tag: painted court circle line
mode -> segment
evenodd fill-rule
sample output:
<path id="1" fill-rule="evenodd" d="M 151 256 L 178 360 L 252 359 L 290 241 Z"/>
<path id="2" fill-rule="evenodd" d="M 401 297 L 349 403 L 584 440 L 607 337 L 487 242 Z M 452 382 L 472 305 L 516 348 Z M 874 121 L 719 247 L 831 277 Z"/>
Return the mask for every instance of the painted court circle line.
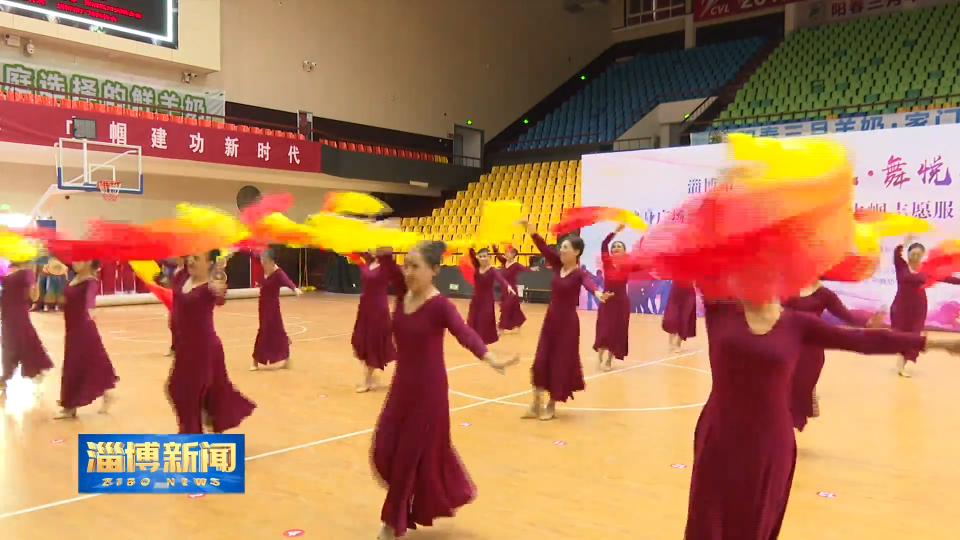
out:
<path id="1" fill-rule="evenodd" d="M 565 410 L 595 412 L 651 412 L 676 410 L 702 407 L 706 402 L 701 403 L 656 407 L 622 408 L 600 407 L 564 407 Z M 588 380 L 598 376 L 616 373 L 645 366 L 658 365 L 693 371 L 710 375 L 710 371 L 699 368 L 663 363 L 667 360 L 643 363 L 634 360 L 628 368 L 606 372 L 584 378 Z M 530 404 L 519 403 L 502 398 L 491 401 L 498 404 L 523 407 L 528 407 Z M 449 389 L 450 393 L 467 399 L 482 400 L 489 399 Z M 688 352 L 669 359 L 678 358 L 695 354 L 700 351 Z"/>
<path id="2" fill-rule="evenodd" d="M 246 462 L 291 452 L 372 433 L 374 428 L 365 429 L 326 438 L 247 457 Z M 37 512 L 83 501 L 101 496 L 103 494 L 95 493 L 70 498 L 11 512 L 0 514 L 0 520 Z M 604 372 L 585 377 L 585 381 L 646 366 L 661 364 L 668 361 L 697 354 L 703 351 L 698 350 L 667 357 L 646 363 L 638 363 L 616 371 Z M 451 413 L 473 408 L 491 403 L 497 403 L 532 393 L 529 389 L 493 399 L 477 398 L 479 401 L 450 409 Z M 479 363 L 470 363 L 450 367 L 447 371 L 457 370 L 465 367 L 480 365 Z"/>

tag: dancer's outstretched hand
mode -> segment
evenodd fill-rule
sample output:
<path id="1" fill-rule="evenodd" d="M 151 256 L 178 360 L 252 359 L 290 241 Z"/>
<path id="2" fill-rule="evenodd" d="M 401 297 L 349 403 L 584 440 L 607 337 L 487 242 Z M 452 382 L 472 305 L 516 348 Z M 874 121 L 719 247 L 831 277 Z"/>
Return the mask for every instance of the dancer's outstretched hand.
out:
<path id="1" fill-rule="evenodd" d="M 505 369 L 513 366 L 519 364 L 520 360 L 518 355 L 506 362 L 499 362 L 494 354 L 488 352 L 482 360 L 487 363 L 496 371 L 501 374 L 505 374 Z"/>
<path id="2" fill-rule="evenodd" d="M 867 328 L 878 328 L 882 327 L 887 310 L 886 310 L 885 306 L 872 315 L 866 324 Z"/>
<path id="3" fill-rule="evenodd" d="M 597 295 L 598 300 L 602 303 L 604 303 L 615 293 L 609 292 L 603 292 Z"/>

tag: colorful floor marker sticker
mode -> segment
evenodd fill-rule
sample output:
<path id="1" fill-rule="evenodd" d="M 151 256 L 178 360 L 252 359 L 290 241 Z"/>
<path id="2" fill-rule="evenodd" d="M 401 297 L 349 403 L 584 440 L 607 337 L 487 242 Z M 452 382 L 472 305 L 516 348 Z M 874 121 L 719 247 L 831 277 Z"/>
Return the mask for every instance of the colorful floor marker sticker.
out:
<path id="1" fill-rule="evenodd" d="M 51 441 L 51 444 L 60 444 L 64 442 L 62 439 L 55 439 Z"/>
<path id="2" fill-rule="evenodd" d="M 292 530 L 288 530 L 283 533 L 285 537 L 299 537 L 304 535 L 305 533 L 306 532 L 300 529 L 290 529 Z"/>
<path id="3" fill-rule="evenodd" d="M 472 423 L 464 422 L 459 425 L 463 427 L 468 427 L 472 425 L 470 424 Z"/>
<path id="4" fill-rule="evenodd" d="M 836 494 L 829 492 L 818 492 L 817 495 L 824 498 L 836 498 Z"/>
<path id="5" fill-rule="evenodd" d="M 567 443 L 564 441 L 555 441 L 553 444 L 557 446 L 565 446 Z"/>
<path id="6" fill-rule="evenodd" d="M 193 499 L 195 499 L 205 497 L 206 494 L 202 493 L 194 493 L 188 495 L 188 498 Z"/>
<path id="7" fill-rule="evenodd" d="M 325 398 L 328 396 L 325 394 L 320 394 L 319 393 L 318 398 Z"/>
<path id="8" fill-rule="evenodd" d="M 685 469 L 687 466 L 684 464 L 672 464 L 671 467 L 677 469 Z"/>

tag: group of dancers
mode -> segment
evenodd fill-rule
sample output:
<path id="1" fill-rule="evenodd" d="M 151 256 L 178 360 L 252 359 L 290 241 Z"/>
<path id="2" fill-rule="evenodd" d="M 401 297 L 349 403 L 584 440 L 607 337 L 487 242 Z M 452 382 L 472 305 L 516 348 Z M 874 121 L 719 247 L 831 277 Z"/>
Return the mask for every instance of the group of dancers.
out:
<path id="1" fill-rule="evenodd" d="M 880 324 L 878 314 L 865 320 L 854 317 L 831 291 L 817 281 L 794 298 L 759 302 L 748 298 L 726 302 L 704 298 L 713 388 L 697 423 L 686 533 L 687 540 L 776 539 L 779 534 L 790 492 L 797 455 L 794 428 L 802 431 L 808 418 L 817 416 L 815 390 L 828 348 L 868 354 L 897 354 L 901 376 L 921 351 L 938 349 L 960 355 L 960 340 L 921 336 L 926 310 L 925 275 L 916 272 L 925 248 L 920 243 L 907 243 L 907 260 L 900 245 L 894 253 L 898 290 L 890 311 L 893 329 L 863 328 Z M 528 269 L 516 261 L 516 249 L 470 251 L 476 273 L 467 322 L 433 284 L 446 248 L 438 241 L 408 250 L 400 267 L 387 247 L 364 255 L 363 285 L 351 342 L 355 357 L 363 364 L 363 379 L 357 390 L 364 393 L 376 387 L 375 373 L 395 361 L 395 373 L 372 439 L 372 465 L 387 492 L 381 513 L 380 540 L 394 539 L 441 517 L 449 517 L 475 497 L 476 491 L 451 441 L 447 375 L 442 344 L 447 331 L 475 357 L 500 373 L 520 362 L 518 357 L 502 362 L 487 348 L 505 331 L 516 331 L 525 321 L 517 293 L 517 276 Z M 552 420 L 557 406 L 585 389 L 580 350 L 579 300 L 581 287 L 601 301 L 595 347 L 601 369 L 612 369 L 612 359 L 624 360 L 628 353 L 630 308 L 625 286 L 631 269 L 619 268 L 626 246 L 608 234 L 601 247 L 607 290 L 599 290 L 580 264 L 585 242 L 570 234 L 554 250 L 526 222 L 522 223 L 553 273 L 548 304 L 531 369 L 532 402 L 522 418 Z M 170 317 L 173 357 L 167 392 L 182 434 L 217 433 L 237 427 L 257 406 L 231 383 L 213 321 L 214 307 L 224 304 L 227 285 L 215 251 L 186 256 L 170 280 L 174 301 Z M 64 313 L 66 334 L 60 394 L 61 418 L 74 418 L 78 409 L 103 397 L 105 409 L 118 379 L 90 313 L 96 290 L 96 261 L 74 261 L 75 276 L 66 287 Z M 3 359 L 1 389 L 19 366 L 23 377 L 37 379 L 54 366 L 29 319 L 29 308 L 39 292 L 28 262 L 20 262 L 0 281 Z M 276 264 L 275 247 L 260 253 L 267 278 L 261 287 L 258 308 L 260 325 L 253 353 L 253 368 L 290 360 L 290 342 L 282 323 L 278 293 L 282 287 L 297 288 Z M 695 334 L 697 283 L 675 284 L 662 325 L 674 350 Z M 501 319 L 494 321 L 494 282 L 501 285 Z M 849 326 L 830 325 L 818 316 L 829 309 Z M 491 254 L 503 262 L 502 270 L 491 267 Z M 391 315 L 389 294 L 391 288 L 397 296 Z"/>

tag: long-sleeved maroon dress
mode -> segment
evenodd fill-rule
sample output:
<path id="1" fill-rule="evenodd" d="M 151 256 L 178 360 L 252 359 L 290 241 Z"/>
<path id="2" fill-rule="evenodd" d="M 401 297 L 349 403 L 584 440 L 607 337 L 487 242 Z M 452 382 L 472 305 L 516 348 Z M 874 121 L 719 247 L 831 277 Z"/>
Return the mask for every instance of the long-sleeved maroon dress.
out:
<path id="1" fill-rule="evenodd" d="M 548 391 L 552 400 L 562 402 L 572 398 L 574 393 L 586 389 L 580 356 L 580 324 L 578 310 L 581 287 L 594 294 L 597 289 L 590 276 L 578 267 L 564 275 L 560 256 L 539 235 L 533 234 L 532 239 L 555 274 L 551 281 L 551 295 L 539 337 L 533 365 L 531 369 L 532 385 L 536 388 Z"/>
<path id="2" fill-rule="evenodd" d="M 793 378 L 792 405 L 794 427 L 802 431 L 813 414 L 814 392 L 825 363 L 824 349 L 812 343 L 804 343 Z M 833 315 L 848 325 L 858 327 L 864 326 L 867 321 L 865 317 L 859 317 L 850 312 L 835 293 L 829 289 L 822 286 L 809 295 L 790 298 L 784 302 L 784 307 L 821 317 L 824 311 L 828 311 Z"/>
<path id="3" fill-rule="evenodd" d="M 694 458 L 685 538 L 689 540 L 774 540 L 778 537 L 790 494 L 796 461 L 796 442 L 790 400 L 794 370 L 805 344 L 827 349 L 848 350 L 865 354 L 902 354 L 923 349 L 927 343 L 923 336 L 881 329 L 854 329 L 837 326 L 809 314 L 786 309 L 770 331 L 760 336 L 752 332 L 740 307 L 713 303 L 707 305 L 706 314 L 710 361 L 713 380 L 711 392 L 699 418 L 694 436 Z"/>
<path id="4" fill-rule="evenodd" d="M 666 333 L 679 336 L 682 342 L 696 336 L 697 316 L 697 292 L 694 285 L 676 281 L 672 281 L 662 321 L 662 328 Z"/>
<path id="5" fill-rule="evenodd" d="M 474 269 L 474 279 L 473 292 L 468 310 L 467 325 L 476 332 L 483 340 L 485 344 L 491 344 L 499 341 L 495 309 L 494 283 L 499 283 L 501 287 L 501 295 L 503 299 L 512 294 L 508 290 L 509 284 L 495 268 L 490 267 L 482 273 L 479 269 L 479 262 L 476 256 L 476 252 L 471 248 L 469 253 Z"/>
<path id="6" fill-rule="evenodd" d="M 296 286 L 282 269 L 276 268 L 271 274 L 264 279 L 260 286 L 258 302 L 258 312 L 259 326 L 254 346 L 253 357 L 257 363 L 267 365 L 287 360 L 290 355 L 290 341 L 284 327 L 280 305 L 280 289 L 286 287 L 296 291 Z"/>
<path id="7" fill-rule="evenodd" d="M 183 268 L 176 268 L 170 280 L 170 287 L 174 297 L 176 297 L 176 291 L 180 289 L 189 277 L 187 271 Z M 176 348 L 176 339 L 178 323 L 176 317 L 176 310 L 172 309 L 168 315 L 168 325 L 171 332 L 171 345 L 170 350 L 175 352 Z"/>
<path id="8" fill-rule="evenodd" d="M 12 378 L 14 373 L 19 365 L 22 378 L 33 378 L 53 368 L 54 365 L 41 341 L 29 315 L 32 303 L 29 297 L 29 291 L 36 283 L 35 273 L 30 270 L 17 270 L 0 278 L 0 337 L 2 371 L 0 371 L 0 383 L 5 383 Z"/>
<path id="9" fill-rule="evenodd" d="M 593 349 L 597 351 L 603 349 L 608 350 L 617 360 L 622 360 L 628 355 L 629 326 L 631 310 L 630 299 L 627 293 L 627 273 L 617 267 L 615 262 L 610 253 L 609 247 L 616 233 L 611 233 L 605 237 L 601 244 L 601 256 L 604 278 L 604 291 L 613 294 L 607 301 L 599 305 L 596 323 L 596 334 Z"/>
<path id="10" fill-rule="evenodd" d="M 214 293 L 208 284 L 200 284 L 187 292 L 183 292 L 183 284 L 174 290 L 174 318 L 177 322 L 175 339 L 176 353 L 167 386 L 168 395 L 177 415 L 180 434 L 203 434 L 205 412 L 210 429 L 218 433 L 237 427 L 257 406 L 237 390 L 230 381 L 225 364 L 225 357 L 222 343 L 215 330 L 213 316 L 214 306 L 224 304 L 224 298 Z"/>
<path id="11" fill-rule="evenodd" d="M 65 290 L 64 320 L 65 324 L 64 358 L 62 370 L 59 405 L 65 409 L 76 409 L 90 404 L 115 387 L 118 379 L 95 323 L 88 310 L 94 306 L 101 284 L 95 279 L 89 279 L 73 284 L 68 284 Z"/>
<path id="12" fill-rule="evenodd" d="M 445 367 L 443 345 L 447 330 L 477 358 L 482 358 L 488 350 L 478 334 L 467 326 L 451 302 L 439 294 L 427 300 L 415 312 L 405 313 L 402 292 L 398 297 L 392 323 L 397 349 L 396 369 L 390 389 L 374 433 L 371 459 L 375 473 L 387 489 L 380 519 L 392 528 L 398 537 L 419 525 L 428 526 L 438 517 L 452 517 L 457 509 L 472 501 L 476 495 L 476 489 L 451 442 L 447 371 Z"/>
<path id="13" fill-rule="evenodd" d="M 923 286 L 927 279 L 927 274 L 911 271 L 908 264 L 903 257 L 904 245 L 899 245 L 894 250 L 893 259 L 897 282 L 897 291 L 894 299 L 890 307 L 890 314 L 891 328 L 904 332 L 919 333 L 923 330 L 926 322 L 928 302 L 925 288 Z M 943 283 L 960 284 L 960 279 L 953 277 L 947 277 L 941 280 Z M 905 360 L 916 362 L 918 355 L 916 351 L 904 356 Z"/>
<path id="14" fill-rule="evenodd" d="M 521 300 L 519 296 L 518 282 L 519 274 L 523 272 L 530 271 L 530 268 L 516 261 L 510 265 L 502 254 L 496 253 L 496 258 L 504 265 L 500 272 L 504 279 L 518 294 L 501 295 L 500 308 L 500 316 L 498 327 L 502 330 L 511 330 L 519 328 L 523 325 L 526 319 L 521 307 Z"/>
<path id="15" fill-rule="evenodd" d="M 383 370 L 395 357 L 396 353 L 393 337 L 390 328 L 390 311 L 388 293 L 390 284 L 398 285 L 402 280 L 401 270 L 391 254 L 375 258 L 367 254 L 362 254 L 366 264 L 360 267 L 362 285 L 356 320 L 351 338 L 351 342 L 355 356 L 370 368 Z M 375 259 L 377 263 L 377 267 L 370 267 Z"/>

